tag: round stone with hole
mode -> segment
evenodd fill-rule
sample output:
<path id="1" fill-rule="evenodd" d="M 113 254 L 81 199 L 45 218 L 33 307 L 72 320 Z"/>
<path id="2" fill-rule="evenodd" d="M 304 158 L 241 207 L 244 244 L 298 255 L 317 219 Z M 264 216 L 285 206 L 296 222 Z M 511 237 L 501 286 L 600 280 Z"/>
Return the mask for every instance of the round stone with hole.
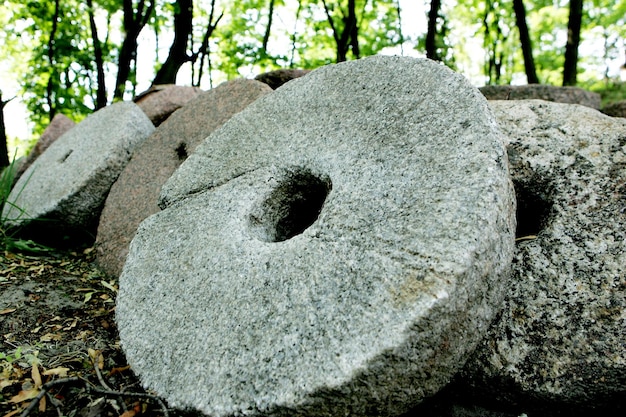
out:
<path id="1" fill-rule="evenodd" d="M 145 385 L 177 407 L 191 407 L 213 416 L 248 415 L 292 416 L 399 415 L 440 389 L 458 371 L 483 335 L 500 307 L 505 292 L 514 243 L 515 205 L 502 138 L 484 97 L 462 77 L 433 61 L 394 57 L 377 57 L 321 68 L 254 102 L 206 139 L 162 187 L 163 211 L 143 221 L 133 241 L 121 278 L 116 313 L 122 345 L 130 363 Z"/>

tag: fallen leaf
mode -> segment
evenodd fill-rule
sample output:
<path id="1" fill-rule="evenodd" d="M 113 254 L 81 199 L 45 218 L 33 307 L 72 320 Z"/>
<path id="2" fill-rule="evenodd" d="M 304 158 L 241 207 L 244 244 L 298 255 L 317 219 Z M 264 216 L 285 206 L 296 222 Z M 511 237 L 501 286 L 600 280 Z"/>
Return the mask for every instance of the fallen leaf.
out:
<path id="1" fill-rule="evenodd" d="M 109 377 L 114 375 L 118 373 L 121 373 L 130 369 L 130 365 L 125 365 L 127 366 L 120 367 L 116 367 L 112 368 L 108 375 Z"/>
<path id="2" fill-rule="evenodd" d="M 9 314 L 17 310 L 17 308 L 8 308 L 1 311 L 0 310 L 0 315 L 4 315 Z"/>
<path id="3" fill-rule="evenodd" d="M 61 334 L 48 333 L 42 336 L 41 335 L 40 341 L 43 342 L 55 341 L 59 341 L 63 339 L 63 335 Z"/>
<path id="4" fill-rule="evenodd" d="M 4 415 L 3 417 L 11 417 L 17 414 L 22 412 L 24 410 L 20 409 L 18 409 Z"/>
<path id="5" fill-rule="evenodd" d="M 32 367 L 31 374 L 33 381 L 35 384 L 35 389 L 39 389 L 42 385 L 42 382 L 40 373 L 37 365 L 33 365 Z"/>
<path id="6" fill-rule="evenodd" d="M 91 349 L 93 348 L 88 348 L 88 353 L 92 361 L 92 363 L 97 364 L 98 368 L 98 369 L 102 370 L 104 367 L 104 358 L 101 352 L 102 351 Z"/>
<path id="7" fill-rule="evenodd" d="M 63 330 L 67 331 L 72 329 L 72 328 L 76 327 L 78 321 L 79 320 L 75 318 L 68 326 L 63 328 Z"/>
<path id="8" fill-rule="evenodd" d="M 67 377 L 68 371 L 71 369 L 64 367 L 56 367 L 58 368 L 49 369 L 43 372 L 44 377 L 45 376 L 49 376 L 54 375 L 62 378 Z"/>
<path id="9" fill-rule="evenodd" d="M 15 383 L 19 382 L 18 380 L 6 379 L 3 377 L 4 378 L 0 379 L 0 390 L 12 385 Z"/>
<path id="10" fill-rule="evenodd" d="M 61 366 L 57 366 L 59 367 L 49 369 L 43 372 L 43 375 L 47 376 L 54 375 L 58 376 L 59 377 L 64 378 L 67 376 L 67 372 L 71 369 L 69 368 L 65 368 Z"/>
<path id="11" fill-rule="evenodd" d="M 103 280 L 101 280 L 101 284 L 105 287 L 113 292 L 117 293 L 118 291 L 118 290 L 114 285 Z"/>
<path id="12" fill-rule="evenodd" d="M 34 389 L 24 390 L 20 391 L 17 395 L 14 396 L 8 401 L 15 404 L 30 400 L 34 398 L 38 395 L 39 391 L 38 389 Z"/>

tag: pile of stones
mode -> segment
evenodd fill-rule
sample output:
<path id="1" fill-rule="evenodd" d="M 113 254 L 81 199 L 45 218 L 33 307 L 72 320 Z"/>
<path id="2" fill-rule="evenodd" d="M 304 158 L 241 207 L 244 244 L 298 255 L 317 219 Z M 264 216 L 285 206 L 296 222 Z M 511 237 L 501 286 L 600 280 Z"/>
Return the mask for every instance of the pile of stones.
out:
<path id="1" fill-rule="evenodd" d="M 145 104 L 118 103 L 96 112 L 58 138 L 23 173 L 2 216 L 26 235 L 70 245 L 95 243 L 101 268 L 121 281 L 116 312 L 122 347 L 143 384 L 177 408 L 192 409 L 211 416 L 291 416 L 508 415 L 625 410 L 626 398 L 626 119 L 607 116 L 596 110 L 596 97 L 579 89 L 558 92 L 543 85 L 544 99 L 520 97 L 517 88 L 509 87 L 505 96 L 488 102 L 483 92 L 444 66 L 428 60 L 380 56 L 320 68 L 311 72 L 276 72 L 251 80 L 234 80 L 206 92 L 169 86 L 141 98 Z M 170 99 L 155 98 L 174 90 Z M 578 97 L 588 105 L 571 104 Z"/>

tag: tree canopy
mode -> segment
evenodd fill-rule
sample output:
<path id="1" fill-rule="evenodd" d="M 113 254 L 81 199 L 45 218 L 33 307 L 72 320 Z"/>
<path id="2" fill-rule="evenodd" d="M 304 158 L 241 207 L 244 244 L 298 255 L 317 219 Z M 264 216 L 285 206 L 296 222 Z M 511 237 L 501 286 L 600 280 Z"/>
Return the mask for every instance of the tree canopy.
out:
<path id="1" fill-rule="evenodd" d="M 156 84 L 176 82 L 208 88 L 220 81 L 280 68 L 309 68 L 381 53 L 393 53 L 427 57 L 439 60 L 470 77 L 475 84 L 541 83 L 571 85 L 604 82 L 617 76 L 609 70 L 626 48 L 626 0 L 520 0 L 470 0 L 450 1 L 432 0 L 419 9 L 422 16 L 407 15 L 404 9 L 411 2 L 403 0 L 19 0 L 5 0 L 0 9 L 0 22 L 5 30 L 0 35 L 0 63 L 5 75 L 2 83 L 12 75 L 21 89 L 15 93 L 25 105 L 34 127 L 33 137 L 37 137 L 55 114 L 62 113 L 76 120 L 116 100 L 129 99 L 149 85 L 139 86 L 138 71 Z M 409 31 L 416 21 L 425 21 L 424 27 Z"/>

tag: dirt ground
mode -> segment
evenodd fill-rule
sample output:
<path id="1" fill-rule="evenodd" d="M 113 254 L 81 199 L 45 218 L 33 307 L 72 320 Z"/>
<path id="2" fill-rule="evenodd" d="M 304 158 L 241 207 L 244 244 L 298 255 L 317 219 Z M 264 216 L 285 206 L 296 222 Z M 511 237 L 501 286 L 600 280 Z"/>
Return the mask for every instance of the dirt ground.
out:
<path id="1" fill-rule="evenodd" d="M 129 368 L 121 348 L 114 318 L 118 283 L 98 270 L 94 263 L 94 250 L 90 248 L 80 252 L 67 252 L 34 256 L 0 251 L 0 417 L 23 416 L 115 417 L 152 416 L 191 417 L 197 413 L 169 409 L 162 399 L 142 389 L 138 379 Z M 547 407 L 526 404 L 495 405 L 487 399 L 478 400 L 463 387 L 453 384 L 402 417 L 564 417 L 598 415 L 623 417 L 626 409 L 626 399 L 615 402 L 607 407 L 598 410 L 594 405 L 570 407 L 559 405 Z"/>
<path id="2" fill-rule="evenodd" d="M 163 410 L 160 401 L 144 391 L 127 365 L 119 343 L 114 317 L 117 282 L 106 277 L 94 266 L 92 248 L 80 253 L 71 252 L 34 256 L 6 252 L 0 253 L 0 416 L 5 417 L 22 415 L 95 417 L 116 416 L 131 417 L 136 415 L 173 416 L 182 414 Z M 26 410 L 38 394 L 43 398 L 32 409 Z"/>

